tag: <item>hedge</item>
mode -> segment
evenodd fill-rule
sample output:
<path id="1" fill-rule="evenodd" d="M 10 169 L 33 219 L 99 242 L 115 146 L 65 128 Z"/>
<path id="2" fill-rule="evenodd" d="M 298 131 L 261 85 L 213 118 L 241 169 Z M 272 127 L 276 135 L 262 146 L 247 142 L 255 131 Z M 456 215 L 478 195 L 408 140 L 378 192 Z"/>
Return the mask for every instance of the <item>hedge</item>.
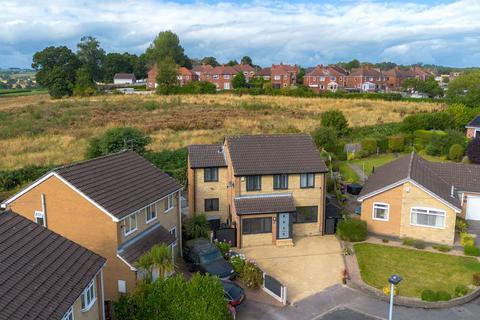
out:
<path id="1" fill-rule="evenodd" d="M 356 219 L 348 219 L 340 221 L 337 227 L 337 234 L 342 240 L 354 242 L 363 241 L 367 238 L 367 226 L 365 221 Z"/>
<path id="2" fill-rule="evenodd" d="M 428 130 L 420 129 L 422 130 L 418 130 L 414 131 L 414 145 L 416 149 L 417 150 L 421 150 L 425 148 L 434 138 L 436 136 L 442 138 L 440 137 L 444 137 L 448 134 L 446 132 L 438 130 Z"/>
<path id="3" fill-rule="evenodd" d="M 405 148 L 405 137 L 402 135 L 398 135 L 394 136 L 388 137 L 388 151 L 393 152 L 403 152 Z"/>
<path id="4" fill-rule="evenodd" d="M 51 165 L 43 166 L 34 165 L 30 165 L 19 169 L 11 170 L 6 170 L 0 171 L 0 191 L 8 191 L 13 190 L 29 182 L 33 181 L 37 179 L 55 167 L 56 166 Z"/>
<path id="5" fill-rule="evenodd" d="M 366 138 L 361 141 L 362 149 L 365 153 L 369 155 L 374 154 L 377 152 L 377 140 L 372 138 Z"/>

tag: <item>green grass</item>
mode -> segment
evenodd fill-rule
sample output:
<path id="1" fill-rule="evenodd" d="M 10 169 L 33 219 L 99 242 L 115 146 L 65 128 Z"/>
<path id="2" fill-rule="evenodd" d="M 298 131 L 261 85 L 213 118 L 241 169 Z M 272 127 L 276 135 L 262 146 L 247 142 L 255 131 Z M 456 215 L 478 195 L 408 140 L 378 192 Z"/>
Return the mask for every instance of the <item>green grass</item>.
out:
<path id="1" fill-rule="evenodd" d="M 42 94 L 47 94 L 49 90 L 41 88 L 36 88 L 38 89 L 0 89 L 0 98 L 3 97 L 9 97 L 24 96 Z"/>
<path id="2" fill-rule="evenodd" d="M 387 154 L 382 154 L 378 156 L 372 156 L 360 159 L 352 160 L 351 162 L 357 165 L 369 176 L 372 172 L 373 167 L 377 168 L 378 167 L 388 163 L 396 159 L 395 155 L 392 153 L 385 153 Z"/>
<path id="3" fill-rule="evenodd" d="M 339 170 L 342 176 L 343 181 L 351 183 L 354 182 L 359 182 L 360 180 L 359 176 L 348 166 L 347 162 L 340 162 L 339 165 Z"/>
<path id="4" fill-rule="evenodd" d="M 420 297 L 422 290 L 429 289 L 436 291 L 443 290 L 453 295 L 456 286 L 461 284 L 469 286 L 472 282 L 472 275 L 477 272 L 480 272 L 480 263 L 475 258 L 465 257 L 407 249 L 367 243 L 360 243 L 354 245 L 355 252 L 357 257 L 363 281 L 372 286 L 381 289 L 388 284 L 388 278 L 393 274 L 398 274 L 404 279 L 399 286 L 399 294 L 403 296 L 414 297 Z"/>

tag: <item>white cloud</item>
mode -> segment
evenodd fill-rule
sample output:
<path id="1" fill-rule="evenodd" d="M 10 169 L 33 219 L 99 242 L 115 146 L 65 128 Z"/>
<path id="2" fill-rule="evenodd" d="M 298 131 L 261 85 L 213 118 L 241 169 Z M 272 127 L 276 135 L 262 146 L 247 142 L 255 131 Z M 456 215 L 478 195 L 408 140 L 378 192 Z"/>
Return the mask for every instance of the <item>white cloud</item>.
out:
<path id="1" fill-rule="evenodd" d="M 310 65 L 328 63 L 356 58 L 363 60 L 377 61 L 385 59 L 406 63 L 422 62 L 455 65 L 471 65 L 477 62 L 480 49 L 478 36 L 480 32 L 480 0 L 459 0 L 444 4 L 432 5 L 396 2 L 392 3 L 363 1 L 355 2 L 348 1 L 318 4 L 277 2 L 254 2 L 241 4 L 225 2 L 214 4 L 199 3 L 181 4 L 148 0 L 136 1 L 130 0 L 80 1 L 68 0 L 37 1 L 31 0 L 17 1 L 0 0 L 0 66 L 12 65 L 17 55 L 22 64 L 26 57 L 48 45 L 66 44 L 73 48 L 82 35 L 88 34 L 97 37 L 107 51 L 129 51 L 139 53 L 143 51 L 159 31 L 170 29 L 179 35 L 188 55 L 195 57 L 213 55 L 224 61 L 246 55 L 251 55 L 255 62 L 265 65 L 280 61 Z"/>

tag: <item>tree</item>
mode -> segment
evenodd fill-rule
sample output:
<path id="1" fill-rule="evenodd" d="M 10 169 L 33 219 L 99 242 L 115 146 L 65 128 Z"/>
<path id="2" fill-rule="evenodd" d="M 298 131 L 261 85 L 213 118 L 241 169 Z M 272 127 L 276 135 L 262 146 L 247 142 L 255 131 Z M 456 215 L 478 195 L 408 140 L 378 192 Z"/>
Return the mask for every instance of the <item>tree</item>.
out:
<path id="1" fill-rule="evenodd" d="M 131 127 L 118 127 L 107 130 L 101 137 L 93 138 L 90 142 L 86 154 L 86 158 L 92 158 L 117 152 L 127 149 L 129 149 L 142 154 L 146 152 L 146 146 L 151 143 L 151 138 L 145 135 L 138 129 Z"/>
<path id="2" fill-rule="evenodd" d="M 406 79 L 402 84 L 402 88 L 405 90 L 411 90 L 420 92 L 425 93 L 432 98 L 438 96 L 443 96 L 443 91 L 436 80 L 431 76 L 424 81 L 419 79 L 413 78 Z"/>
<path id="3" fill-rule="evenodd" d="M 152 64 L 156 62 L 160 61 L 169 57 L 173 59 L 174 63 L 180 66 L 188 67 L 190 61 L 184 52 L 184 48 L 180 45 L 180 41 L 178 36 L 171 31 L 161 31 L 158 35 L 154 40 L 150 46 L 146 51 L 146 58 L 148 63 Z"/>
<path id="4" fill-rule="evenodd" d="M 467 154 L 470 161 L 471 162 L 475 164 L 480 164 L 480 138 L 477 138 L 470 141 L 467 148 Z"/>
<path id="5" fill-rule="evenodd" d="M 248 56 L 244 56 L 243 58 L 242 56 L 241 63 L 242 64 L 253 66 L 253 64 L 252 59 Z"/>
<path id="6" fill-rule="evenodd" d="M 76 75 L 76 79 L 75 86 L 73 92 L 74 95 L 81 96 L 89 96 L 94 95 L 96 91 L 95 84 L 90 73 L 89 69 L 85 66 L 84 66 L 77 70 Z"/>
<path id="7" fill-rule="evenodd" d="M 459 76 L 453 80 L 449 82 L 448 87 L 447 94 L 447 98 L 450 103 L 454 103 L 456 102 L 461 103 L 469 107 L 480 107 L 480 71 L 471 71 Z"/>
<path id="8" fill-rule="evenodd" d="M 238 72 L 234 77 L 232 80 L 232 85 L 234 89 L 243 88 L 245 88 L 247 85 L 246 79 L 243 73 L 242 72 Z"/>
<path id="9" fill-rule="evenodd" d="M 160 59 L 157 63 L 158 74 L 156 80 L 158 84 L 157 92 L 161 93 L 165 90 L 167 90 L 172 87 L 177 86 L 178 82 L 177 78 L 178 68 L 173 58 L 168 56 L 167 57 Z"/>
<path id="10" fill-rule="evenodd" d="M 305 73 L 305 69 L 300 67 L 299 70 L 296 81 L 298 85 L 299 84 L 303 84 L 303 76 L 304 78 L 306 71 Z"/>
<path id="11" fill-rule="evenodd" d="M 236 60 L 231 60 L 225 65 L 232 66 L 238 65 L 238 61 Z"/>
<path id="12" fill-rule="evenodd" d="M 81 38 L 81 42 L 77 44 L 77 54 L 78 58 L 81 62 L 88 70 L 92 77 L 95 82 L 101 79 L 101 73 L 102 63 L 105 57 L 105 52 L 100 46 L 100 42 L 95 38 L 91 36 L 85 36 Z"/>
<path id="13" fill-rule="evenodd" d="M 172 253 L 171 249 L 164 245 L 153 245 L 152 248 L 141 256 L 136 264 L 136 266 L 145 272 L 145 276 L 144 280 L 148 283 L 152 282 L 154 275 L 154 271 L 157 271 L 159 276 L 165 276 L 169 272 L 174 271 L 174 266 L 172 258 Z"/>
<path id="14" fill-rule="evenodd" d="M 362 67 L 359 61 L 360 60 L 354 59 L 349 62 L 340 64 L 345 68 L 345 69 L 350 70 Z"/>
<path id="15" fill-rule="evenodd" d="M 348 122 L 342 112 L 338 110 L 330 110 L 323 113 L 322 112 L 321 119 L 321 125 L 325 127 L 331 127 L 335 129 L 341 135 L 348 133 L 349 128 L 348 127 Z"/>
<path id="16" fill-rule="evenodd" d="M 56 47 L 50 46 L 34 54 L 32 66 L 37 72 L 36 77 L 38 84 L 48 89 L 51 96 L 55 98 L 59 98 L 67 95 L 71 95 L 74 87 L 76 71 L 80 66 L 80 62 L 76 56 L 71 50 L 64 46 Z"/>
<path id="17" fill-rule="evenodd" d="M 315 143 L 319 149 L 323 149 L 329 152 L 334 152 L 337 146 L 338 140 L 338 134 L 335 128 L 331 127 L 318 127 L 312 134 L 313 139 Z"/>
<path id="18" fill-rule="evenodd" d="M 202 213 L 196 214 L 189 218 L 185 221 L 185 230 L 187 238 L 192 239 L 203 237 L 204 238 L 208 238 L 208 234 L 210 229 L 206 215 Z"/>
<path id="19" fill-rule="evenodd" d="M 102 66 L 102 77 L 103 81 L 108 83 L 113 82 L 113 78 L 116 73 L 132 73 L 133 71 L 132 59 L 130 59 L 130 55 L 127 53 L 123 54 L 117 53 L 108 53 L 105 57 Z"/>
<path id="20" fill-rule="evenodd" d="M 211 65 L 213 67 L 219 66 L 219 64 L 215 57 L 210 56 L 208 57 L 204 57 L 201 61 L 202 64 Z"/>

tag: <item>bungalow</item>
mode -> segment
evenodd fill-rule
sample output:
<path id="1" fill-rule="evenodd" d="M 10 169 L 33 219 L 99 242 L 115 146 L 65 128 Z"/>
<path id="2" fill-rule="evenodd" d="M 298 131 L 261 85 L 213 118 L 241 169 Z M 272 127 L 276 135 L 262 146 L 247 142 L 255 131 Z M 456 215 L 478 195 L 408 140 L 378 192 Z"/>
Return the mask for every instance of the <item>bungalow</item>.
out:
<path id="1" fill-rule="evenodd" d="M 358 198 L 361 203 L 361 219 L 367 222 L 368 229 L 371 233 L 385 236 L 417 238 L 432 243 L 442 243 L 450 245 L 454 244 L 456 216 L 460 216 L 470 220 L 480 220 L 480 166 L 466 164 L 429 162 L 415 154 L 411 153 L 376 169 L 366 182 Z"/>
<path id="2" fill-rule="evenodd" d="M 83 247 L 42 226 L 11 211 L 0 212 L 0 273 L 1 277 L 0 294 L 0 319 L 18 320 L 27 319 L 50 320 L 71 320 L 75 319 L 94 320 L 105 319 L 104 307 L 103 272 L 106 259 Z"/>
<path id="3" fill-rule="evenodd" d="M 325 231 L 324 221 L 326 184 L 325 176 L 327 168 L 310 136 L 303 134 L 290 135 L 254 135 L 226 137 L 222 145 L 192 145 L 188 147 L 188 198 L 190 214 L 205 212 L 210 219 L 217 219 L 220 223 L 237 229 L 237 247 L 274 244 L 275 245 L 293 245 L 293 236 L 323 235 Z"/>
<path id="4" fill-rule="evenodd" d="M 467 130 L 467 137 L 470 138 L 480 138 L 480 115 L 478 115 L 468 123 L 465 127 Z"/>
<path id="5" fill-rule="evenodd" d="M 116 73 L 113 78 L 114 85 L 115 84 L 134 84 L 136 81 L 135 75 L 131 73 Z"/>
<path id="6" fill-rule="evenodd" d="M 136 286 L 138 278 L 142 276 L 142 272 L 137 272 L 136 261 L 155 244 L 163 244 L 171 248 L 173 260 L 181 251 L 181 225 L 180 192 L 182 188 L 174 179 L 154 166 L 148 161 L 133 151 L 123 151 L 117 153 L 57 168 L 43 176 L 2 203 L 3 206 L 83 246 L 107 259 L 104 273 L 105 297 L 107 314 L 111 307 L 111 301 L 117 299 L 120 294 L 131 291 Z"/>
<path id="7" fill-rule="evenodd" d="M 271 75 L 270 79 L 273 87 L 278 89 L 280 88 L 293 86 L 296 84 L 298 72 L 299 72 L 299 67 L 296 65 L 287 65 L 282 63 L 277 65 L 272 65 L 271 70 Z"/>

